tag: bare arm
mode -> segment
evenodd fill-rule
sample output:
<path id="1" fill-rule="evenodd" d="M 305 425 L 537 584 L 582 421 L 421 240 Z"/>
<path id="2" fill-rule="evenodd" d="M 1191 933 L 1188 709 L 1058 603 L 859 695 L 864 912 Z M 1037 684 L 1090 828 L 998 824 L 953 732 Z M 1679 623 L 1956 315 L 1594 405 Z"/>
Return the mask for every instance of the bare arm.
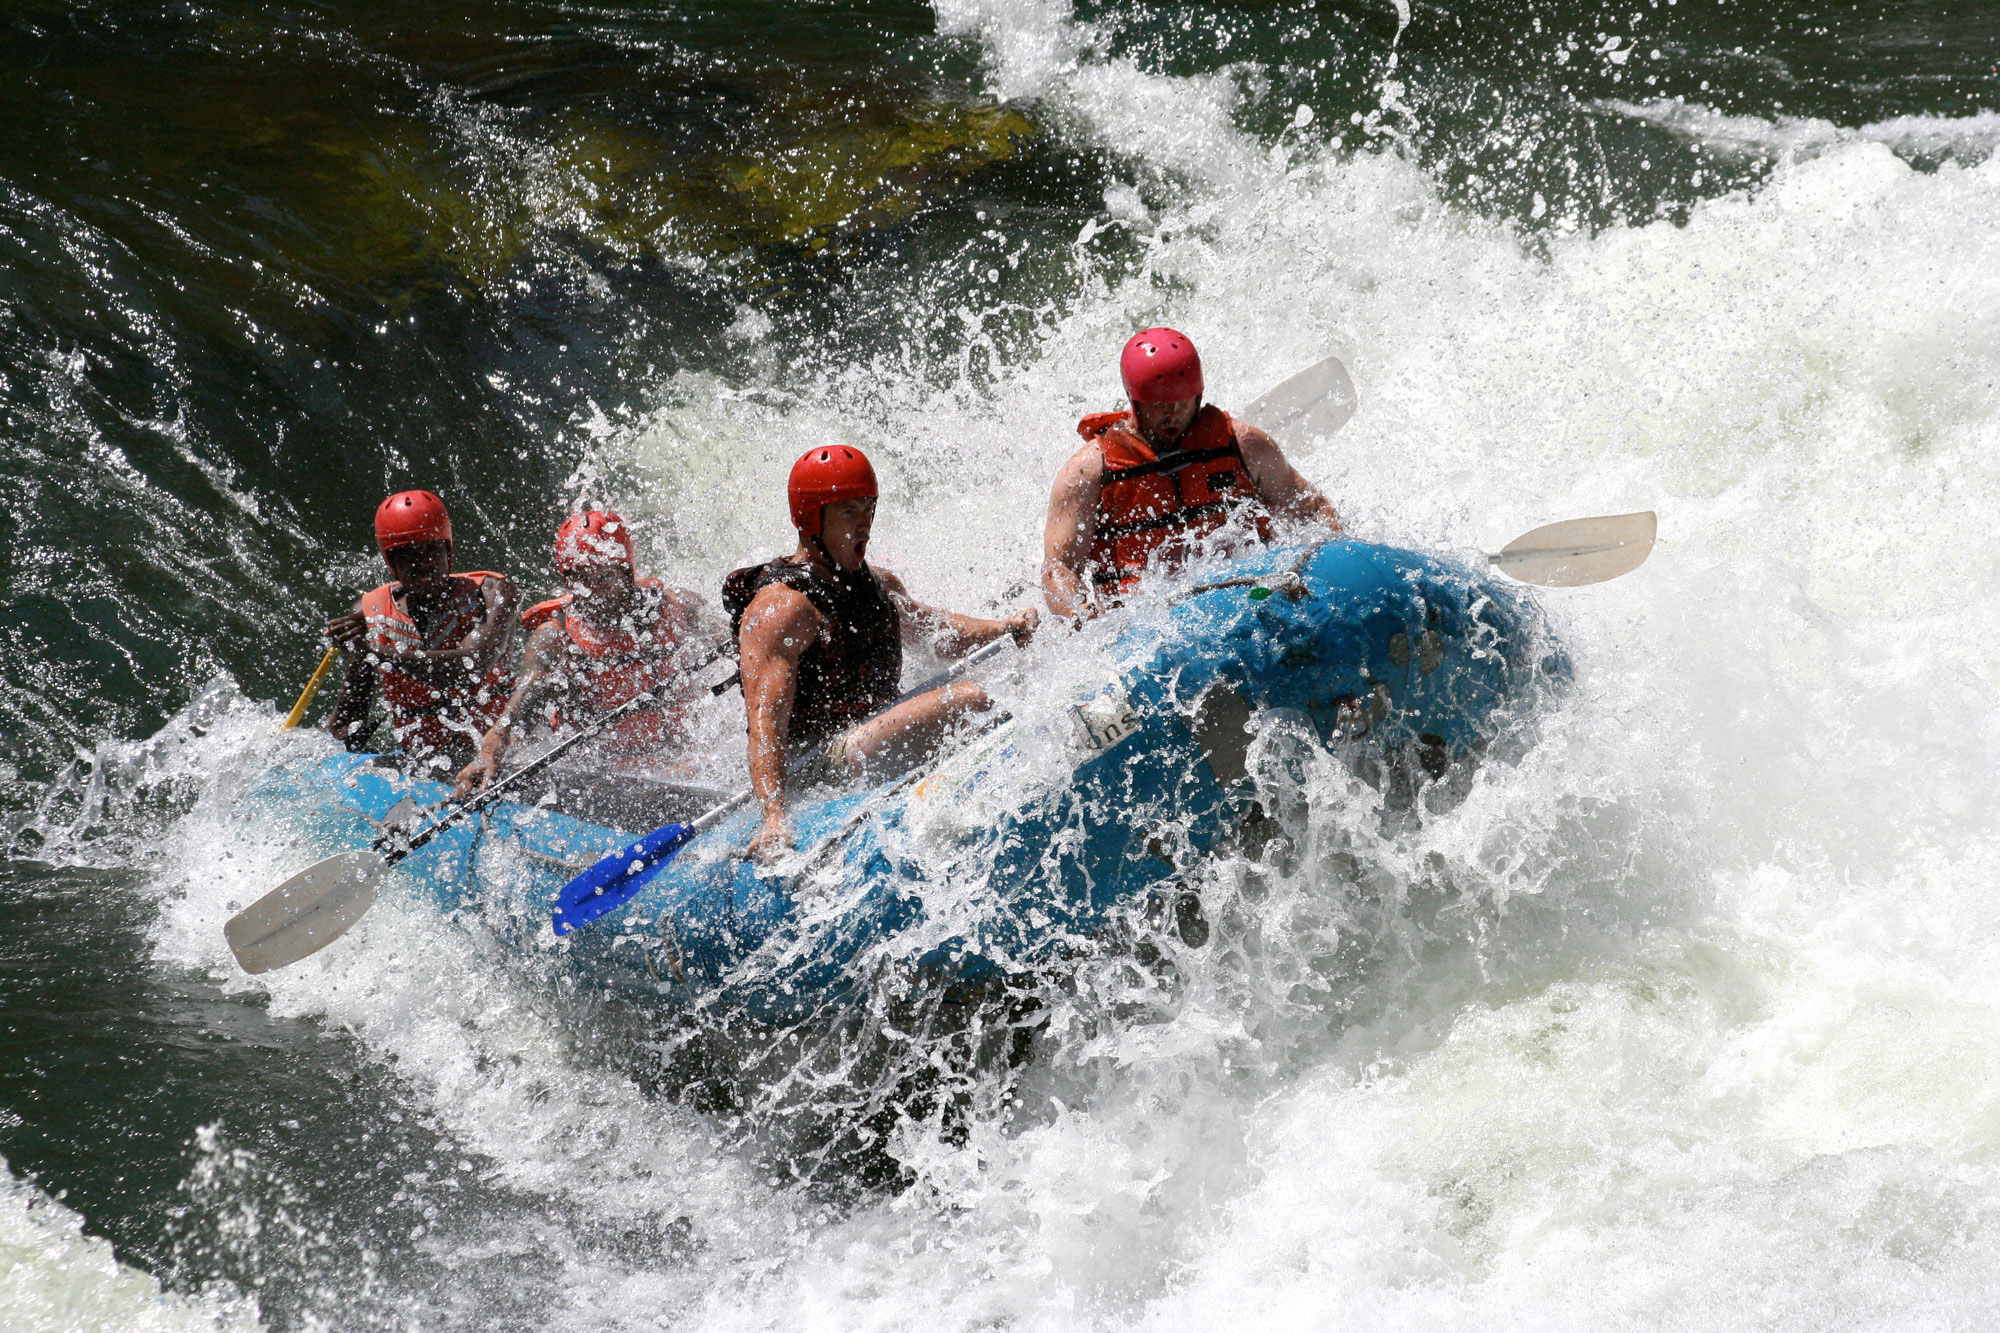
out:
<path id="1" fill-rule="evenodd" d="M 748 762 L 752 788 L 764 811 L 764 822 L 750 847 L 751 856 L 762 861 L 787 849 L 789 838 L 785 822 L 785 746 L 797 683 L 801 655 L 823 633 L 825 619 L 803 594 L 779 583 L 761 589 L 745 612 L 738 643 L 748 731 Z"/>
<path id="2" fill-rule="evenodd" d="M 459 773 L 453 796 L 461 799 L 493 781 L 512 738 L 513 719 L 542 713 L 558 685 L 556 676 L 565 636 L 558 622 L 553 619 L 537 628 L 530 637 L 519 683 L 498 720 L 482 739 L 476 758 Z"/>
<path id="3" fill-rule="evenodd" d="M 483 580 L 480 587 L 485 600 L 486 612 L 480 624 L 457 644 L 454 651 L 466 658 L 469 666 L 487 670 L 500 663 L 511 648 L 518 621 L 516 611 L 518 593 L 510 579 L 502 578 Z"/>
<path id="4" fill-rule="evenodd" d="M 669 595 L 679 607 L 686 618 L 692 633 L 718 627 L 726 630 L 726 624 L 719 610 L 702 594 L 693 590 L 675 587 L 667 590 Z"/>
<path id="5" fill-rule="evenodd" d="M 358 602 L 349 612 L 329 622 L 326 632 L 342 653 L 343 677 L 332 709 L 322 726 L 351 750 L 359 750 L 373 730 L 365 725 L 376 691 L 376 674 L 365 653 L 365 621 Z"/>
<path id="6" fill-rule="evenodd" d="M 1238 422 L 1237 439 L 1244 461 L 1260 499 L 1274 515 L 1299 521 L 1318 522 L 1337 535 L 1344 530 L 1332 503 L 1315 487 L 1298 473 L 1269 434 L 1254 426 Z"/>
<path id="7" fill-rule="evenodd" d="M 519 596 L 511 581 L 504 578 L 483 580 L 479 586 L 485 608 L 480 623 L 457 643 L 434 648 L 394 646 L 386 654 L 404 663 L 419 664 L 462 660 L 465 670 L 475 674 L 499 663 L 511 647 L 517 622 L 515 611 Z M 328 632 L 335 635 L 350 634 L 358 644 L 365 633 L 365 626 L 358 604 L 354 612 L 329 623 Z"/>
<path id="8" fill-rule="evenodd" d="M 884 571 L 877 571 L 884 585 L 903 611 L 903 626 L 906 639 L 922 634 L 928 635 L 935 650 L 944 657 L 957 656 L 1007 634 L 1013 634 L 1018 642 L 1026 642 L 1033 634 L 1040 618 L 1032 608 L 998 620 L 969 616 L 920 603 L 910 596 L 899 577 Z"/>
<path id="9" fill-rule="evenodd" d="M 1103 457 L 1096 445 L 1086 444 L 1067 460 L 1054 481 L 1045 529 L 1042 584 L 1051 613 L 1073 620 L 1096 613 L 1089 594 L 1087 564 L 1094 539 L 1103 479 Z"/>
<path id="10" fill-rule="evenodd" d="M 683 655 L 690 654 L 695 648 L 705 648 L 715 639 L 728 639 L 730 628 L 728 621 L 719 608 L 697 592 L 679 588 L 670 588 L 668 595 L 680 609 L 686 628 L 677 649 Z"/>

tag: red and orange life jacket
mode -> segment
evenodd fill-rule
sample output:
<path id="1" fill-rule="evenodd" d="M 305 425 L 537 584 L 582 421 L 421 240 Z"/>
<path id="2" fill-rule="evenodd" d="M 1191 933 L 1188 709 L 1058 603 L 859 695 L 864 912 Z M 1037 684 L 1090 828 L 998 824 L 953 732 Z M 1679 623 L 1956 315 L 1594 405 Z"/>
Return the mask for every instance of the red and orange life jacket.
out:
<path id="1" fill-rule="evenodd" d="M 562 671 L 578 712 L 601 715 L 668 681 L 677 671 L 676 654 L 692 625 L 688 611 L 660 580 L 634 577 L 640 601 L 629 621 L 638 629 L 623 624 L 608 631 L 567 610 L 573 599 L 568 594 L 538 604 L 522 615 L 523 624 L 533 628 L 560 615 L 569 651 Z M 617 720 L 607 734 L 603 747 L 609 755 L 632 755 L 656 749 L 684 731 L 684 707 L 645 708 Z"/>
<path id="2" fill-rule="evenodd" d="M 510 672 L 498 665 L 476 678 L 460 663 L 402 664 L 396 658 L 398 652 L 449 647 L 462 641 L 486 616 L 483 582 L 505 577 L 486 570 L 452 575 L 453 597 L 426 635 L 394 597 L 399 584 L 384 584 L 360 599 L 366 626 L 366 645 L 379 676 L 393 732 L 402 750 L 421 760 L 467 753 L 500 716 L 515 686 Z"/>
<path id="3" fill-rule="evenodd" d="M 1171 571 L 1183 563 L 1203 539 L 1223 526 L 1239 506 L 1254 505 L 1254 528 L 1261 540 L 1269 542 L 1272 532 L 1237 443 L 1235 424 L 1227 414 L 1212 406 L 1202 407 L 1176 451 L 1161 458 L 1139 435 L 1131 411 L 1092 414 L 1079 421 L 1079 435 L 1098 444 L 1105 468 L 1090 559 L 1092 579 L 1100 589 L 1117 594 L 1130 590 L 1148 568 Z"/>

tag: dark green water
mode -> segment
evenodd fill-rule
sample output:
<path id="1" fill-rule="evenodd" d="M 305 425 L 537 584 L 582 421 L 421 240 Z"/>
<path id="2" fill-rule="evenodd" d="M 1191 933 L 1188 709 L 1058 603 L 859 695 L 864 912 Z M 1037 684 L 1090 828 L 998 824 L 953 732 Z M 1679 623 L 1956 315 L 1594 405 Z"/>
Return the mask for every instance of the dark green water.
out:
<path id="1" fill-rule="evenodd" d="M 1003 209 L 1028 254 L 1051 252 L 1100 210 L 1111 154 L 1066 145 L 1030 101 L 1001 107 L 983 96 L 975 48 L 938 37 L 920 4 L 618 7 L 500 4 L 433 9 L 416 25 L 403 7 L 23 5 L 9 7 L 6 40 L 1 426 L 9 453 L 0 752 L 25 778 L 47 780 L 78 744 L 148 734 L 219 670 L 261 698 L 282 696 L 316 660 L 310 629 L 364 578 L 366 496 L 421 479 L 453 493 L 469 545 L 511 568 L 535 560 L 587 408 L 642 409 L 664 373 L 689 365 L 729 372 L 736 302 L 753 295 L 804 357 L 862 356 L 921 336 L 915 368 L 949 362 L 954 320 L 895 317 L 884 289 L 940 311 L 994 294 L 955 276 L 981 255 L 979 212 Z M 1422 4 L 1400 47 L 1399 77 L 1414 149 L 1449 197 L 1527 223 L 1535 205 L 1591 224 L 1649 215 L 1756 181 L 1769 158 L 1728 159 L 1602 114 L 1602 99 L 1688 98 L 1726 114 L 1811 116 L 1853 126 L 1901 116 L 1964 116 L 2000 101 L 1993 16 L 1949 4 L 1744 6 Z M 1175 74 L 1256 60 L 1269 87 L 1245 109 L 1250 129 L 1274 136 L 1303 100 L 1326 126 L 1378 111 L 1395 12 L 1385 5 L 1086 6 L 1109 30 L 1108 51 Z M 1563 54 L 1603 46 L 1605 33 L 1660 55 L 1618 65 Z M 1060 302 L 1063 282 L 1042 264 L 1034 276 Z"/>
<path id="2" fill-rule="evenodd" d="M 14 850 L 0 881 L 0 1157 L 172 1289 L 256 1293 L 270 1327 L 612 1327 L 637 1307 L 573 1305 L 575 1266 L 677 1264 L 692 1250 L 673 1216 L 594 1229 L 557 1188 L 496 1181 L 379 1054 L 335 1023 L 285 1017 L 154 950 L 160 854 L 200 775 L 159 776 L 133 754 L 220 677 L 273 706 L 289 700 L 320 654 L 317 626 L 375 580 L 366 522 L 380 494 L 414 484 L 445 492 L 469 563 L 544 575 L 544 547 L 603 431 L 689 404 L 690 384 L 805 395 L 826 412 L 868 413 L 877 393 L 844 366 L 977 403 L 1045 336 L 1146 261 L 1146 240 L 1120 228 L 1078 241 L 1128 186 L 1153 210 L 1232 202 L 1228 180 L 1080 124 L 1074 96 L 994 94 L 989 49 L 914 2 L 199 4 L 15 1 L 0 20 L 0 792 Z M 1244 91 L 1230 114 L 1248 139 L 1341 163 L 1400 153 L 1470 225 L 1509 228 L 1530 251 L 1562 236 L 1684 220 L 1704 201 L 1757 192 L 1786 158 L 1787 127 L 1962 123 L 1964 132 L 1877 136 L 1920 171 L 1976 167 L 1991 152 L 2000 102 L 2000 7 L 1962 3 L 1419 3 L 1406 30 L 1390 4 L 1079 4 L 1087 60 L 1186 81 L 1221 73 Z M 1618 109 L 1673 99 L 1766 127 L 1762 137 L 1706 134 Z M 246 1241 L 225 1223 L 243 1205 L 296 1222 Z M 1040 476 L 1002 503 L 1021 524 L 1039 523 Z M 576 1249 L 538 1254 L 546 1214 Z M 426 1225 L 453 1236 L 447 1249 L 407 1244 Z M 1020 33 L 1051 20 L 996 5 Z M 746 308 L 769 327 L 742 337 Z"/>

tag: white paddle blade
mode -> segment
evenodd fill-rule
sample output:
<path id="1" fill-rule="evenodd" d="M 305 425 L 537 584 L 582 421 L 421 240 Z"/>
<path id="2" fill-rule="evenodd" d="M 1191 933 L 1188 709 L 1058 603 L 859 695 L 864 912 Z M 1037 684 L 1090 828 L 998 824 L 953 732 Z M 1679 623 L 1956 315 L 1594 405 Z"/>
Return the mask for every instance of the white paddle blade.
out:
<path id="1" fill-rule="evenodd" d="M 1649 556 L 1656 538 L 1657 520 L 1654 511 L 1570 520 L 1540 527 L 1517 539 L 1488 560 L 1514 579 L 1533 584 L 1558 587 L 1579 586 L 1610 580 L 1638 568 Z"/>
<path id="2" fill-rule="evenodd" d="M 224 933 L 234 955 L 247 973 L 258 974 L 290 965 L 318 951 L 350 929 L 375 901 L 377 883 L 389 866 L 373 849 L 360 849 L 329 858 L 298 873 L 226 922 Z"/>
<path id="3" fill-rule="evenodd" d="M 1335 433 L 1352 417 L 1359 398 L 1346 368 L 1338 358 L 1330 356 L 1296 374 L 1258 398 L 1240 414 L 1242 419 L 1285 442 L 1287 437 L 1298 442 Z"/>

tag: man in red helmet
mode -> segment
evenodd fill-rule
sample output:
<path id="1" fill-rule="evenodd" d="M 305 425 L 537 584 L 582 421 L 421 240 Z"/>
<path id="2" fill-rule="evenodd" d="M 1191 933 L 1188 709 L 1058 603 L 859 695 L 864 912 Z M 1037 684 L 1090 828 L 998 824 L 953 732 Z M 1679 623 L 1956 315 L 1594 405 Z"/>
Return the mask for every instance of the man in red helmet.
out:
<path id="1" fill-rule="evenodd" d="M 899 702 L 904 645 L 925 636 L 942 655 L 958 655 L 1007 633 L 1024 642 L 1033 634 L 1039 616 L 1032 608 L 998 621 L 965 616 L 917 603 L 896 576 L 870 568 L 864 561 L 879 491 L 871 464 L 860 451 L 843 445 L 812 448 L 794 464 L 788 484 L 789 509 L 800 540 L 794 554 L 729 574 L 722 593 L 737 639 L 748 725 L 749 769 L 765 818 L 748 851 L 760 863 L 782 854 L 791 845 L 785 810 L 788 762 L 802 785 L 895 770 L 913 763 L 969 715 L 989 710 L 992 702 L 978 685 L 963 680 Z"/>
<path id="2" fill-rule="evenodd" d="M 698 595 L 636 574 L 631 527 L 616 513 L 606 509 L 589 509 L 566 518 L 557 531 L 553 558 L 566 588 L 563 595 L 530 608 L 520 619 L 531 631 L 518 688 L 480 744 L 478 756 L 459 773 L 455 795 L 463 799 L 496 777 L 517 720 L 585 723 L 671 681 L 681 666 L 681 650 L 705 615 Z M 622 765 L 651 760 L 685 740 L 685 717 L 668 702 L 622 716 L 609 730 L 601 753 Z"/>
<path id="3" fill-rule="evenodd" d="M 1190 340 L 1172 329 L 1154 328 L 1133 335 L 1124 348 L 1120 367 L 1131 410 L 1085 416 L 1077 427 L 1085 442 L 1063 466 L 1054 483 L 1046 525 L 1043 585 L 1050 608 L 1058 615 L 1082 619 L 1113 605 L 1150 571 L 1173 572 L 1223 528 L 1239 522 L 1260 541 L 1270 541 L 1272 517 L 1315 523 L 1337 534 L 1342 527 L 1332 504 L 1293 468 L 1269 434 L 1202 402 L 1204 385 L 1199 358 Z"/>
<path id="4" fill-rule="evenodd" d="M 487 571 L 453 574 L 451 524 L 443 502 L 431 491 L 413 490 L 389 496 L 375 512 L 377 545 L 394 579 L 363 596 L 352 611 L 329 622 L 325 632 L 345 651 L 343 687 L 325 727 L 354 751 L 364 747 L 373 729 L 366 721 L 378 681 L 401 749 L 425 776 L 447 777 L 472 756 L 480 738 L 497 718 L 514 686 L 506 665 L 513 639 L 516 592 L 504 575 Z"/>

